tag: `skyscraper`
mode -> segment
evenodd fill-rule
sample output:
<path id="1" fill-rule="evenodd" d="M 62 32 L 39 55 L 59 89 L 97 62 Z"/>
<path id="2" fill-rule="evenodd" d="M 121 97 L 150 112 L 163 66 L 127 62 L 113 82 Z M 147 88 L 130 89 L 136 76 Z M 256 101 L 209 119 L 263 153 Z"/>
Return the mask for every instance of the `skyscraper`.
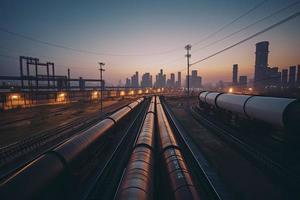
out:
<path id="1" fill-rule="evenodd" d="M 239 79 L 239 86 L 242 87 L 247 87 L 247 76 L 240 76 Z"/>
<path id="2" fill-rule="evenodd" d="M 288 82 L 288 70 L 287 69 L 283 69 L 282 72 L 282 77 L 281 81 L 283 86 L 286 86 Z"/>
<path id="3" fill-rule="evenodd" d="M 239 83 L 237 82 L 238 76 L 238 64 L 234 64 L 233 66 L 232 77 L 232 85 L 235 86 Z"/>
<path id="4" fill-rule="evenodd" d="M 156 75 L 156 78 L 155 87 L 165 87 L 166 83 L 166 76 L 167 75 L 163 74 L 163 70 L 161 69 L 159 74 Z"/>
<path id="5" fill-rule="evenodd" d="M 171 73 L 170 78 L 170 84 L 173 89 L 175 86 L 175 74 L 173 73 Z"/>
<path id="6" fill-rule="evenodd" d="M 150 73 L 146 73 L 142 75 L 141 86 L 141 87 L 145 87 L 143 88 L 148 87 L 152 87 L 152 75 L 151 77 Z"/>
<path id="7" fill-rule="evenodd" d="M 139 83 L 138 72 L 136 72 L 131 78 L 131 86 L 136 88 L 139 87 Z"/>
<path id="8" fill-rule="evenodd" d="M 298 65 L 297 68 L 297 85 L 300 86 L 300 65 Z"/>
<path id="9" fill-rule="evenodd" d="M 264 41 L 256 44 L 256 50 L 255 54 L 256 54 L 255 64 L 254 83 L 255 88 L 260 89 L 265 87 L 265 80 L 267 76 L 267 72 L 266 74 L 268 63 L 269 44 L 269 42 L 268 41 Z"/>
<path id="10" fill-rule="evenodd" d="M 131 86 L 131 82 L 129 78 L 126 78 L 125 88 L 126 87 L 130 87 Z"/>
<path id="11" fill-rule="evenodd" d="M 190 83 L 190 88 L 200 88 L 202 84 L 202 79 L 201 77 L 197 75 L 197 70 L 192 70 L 192 75 L 190 77 L 186 76 L 186 84 L 189 77 Z"/>
<path id="12" fill-rule="evenodd" d="M 181 72 L 178 72 L 178 77 L 177 80 L 178 78 L 177 84 L 178 82 L 177 87 L 181 88 Z"/>
<path id="13" fill-rule="evenodd" d="M 296 66 L 290 66 L 289 69 L 289 86 L 291 87 L 295 86 L 296 80 Z"/>

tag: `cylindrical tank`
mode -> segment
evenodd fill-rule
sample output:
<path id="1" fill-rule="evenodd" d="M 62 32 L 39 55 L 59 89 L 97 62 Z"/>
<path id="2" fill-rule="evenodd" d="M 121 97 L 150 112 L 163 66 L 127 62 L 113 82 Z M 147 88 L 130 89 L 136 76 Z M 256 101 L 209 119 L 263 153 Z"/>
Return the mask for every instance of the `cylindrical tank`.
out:
<path id="1" fill-rule="evenodd" d="M 206 95 L 205 100 L 205 102 L 211 106 L 216 107 L 216 98 L 222 93 L 214 92 L 210 92 Z"/>
<path id="2" fill-rule="evenodd" d="M 199 100 L 203 103 L 205 103 L 205 99 L 206 95 L 210 92 L 206 91 L 205 92 L 201 92 L 199 96 Z"/>
<path id="3" fill-rule="evenodd" d="M 247 100 L 253 96 L 248 95 L 244 95 L 228 94 L 222 94 L 217 97 L 216 102 L 217 107 L 240 115 L 245 115 L 244 110 L 244 105 Z"/>
<path id="4" fill-rule="evenodd" d="M 294 120 L 296 124 L 297 123 L 295 119 L 299 118 L 299 103 L 296 99 L 272 97 L 256 96 L 251 97 L 246 103 L 245 107 L 245 111 L 248 117 L 266 122 L 274 125 L 278 127 L 283 127 Z M 300 121 L 297 122 L 300 123 Z M 290 108 L 295 108 L 293 109 Z"/>

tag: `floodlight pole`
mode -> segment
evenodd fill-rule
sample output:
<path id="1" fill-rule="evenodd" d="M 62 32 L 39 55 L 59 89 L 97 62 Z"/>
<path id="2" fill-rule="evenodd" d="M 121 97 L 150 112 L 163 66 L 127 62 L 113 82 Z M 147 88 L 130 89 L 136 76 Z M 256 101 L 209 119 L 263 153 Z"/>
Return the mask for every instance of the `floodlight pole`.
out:
<path id="1" fill-rule="evenodd" d="M 190 65 L 189 60 L 191 56 L 190 51 L 192 46 L 189 44 L 185 46 L 186 51 L 187 49 L 187 54 L 185 55 L 187 58 L 187 97 L 189 100 L 190 90 L 190 75 L 189 71 Z"/>
<path id="2" fill-rule="evenodd" d="M 101 94 L 100 99 L 100 110 L 102 115 L 103 109 L 103 92 L 104 86 L 103 75 L 103 71 L 105 71 L 105 69 L 103 69 L 103 68 L 105 64 L 106 63 L 100 62 L 99 61 L 100 69 L 99 67 L 100 75 L 100 96 Z"/>

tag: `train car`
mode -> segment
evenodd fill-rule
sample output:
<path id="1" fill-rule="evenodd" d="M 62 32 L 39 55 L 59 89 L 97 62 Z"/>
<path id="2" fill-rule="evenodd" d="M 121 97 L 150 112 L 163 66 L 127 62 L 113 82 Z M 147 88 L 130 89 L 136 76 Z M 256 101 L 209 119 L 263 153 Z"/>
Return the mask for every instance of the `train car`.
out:
<path id="1" fill-rule="evenodd" d="M 291 130 L 291 129 L 300 127 L 300 101 L 296 99 L 287 98 L 271 97 L 261 96 L 245 95 L 224 93 L 210 92 L 205 91 L 200 93 L 199 98 L 199 105 L 206 105 L 211 108 L 215 108 L 222 111 L 230 113 L 232 115 L 237 115 L 240 117 L 245 119 L 258 121 L 274 126 L 278 128 L 287 129 Z"/>

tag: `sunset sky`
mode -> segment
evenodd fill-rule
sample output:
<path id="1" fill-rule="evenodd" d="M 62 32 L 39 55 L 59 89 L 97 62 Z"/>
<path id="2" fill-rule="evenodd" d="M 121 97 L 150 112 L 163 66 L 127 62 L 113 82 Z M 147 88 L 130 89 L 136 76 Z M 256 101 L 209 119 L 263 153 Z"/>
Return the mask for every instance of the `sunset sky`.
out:
<path id="1" fill-rule="evenodd" d="M 72 77 L 99 78 L 98 61 L 106 63 L 105 79 L 109 84 L 117 84 L 119 80 L 123 81 L 137 70 L 141 74 L 149 72 L 154 76 L 162 68 L 167 74 L 180 71 L 185 72 L 186 63 L 184 46 L 188 43 L 192 44 L 192 62 L 205 57 L 253 34 L 300 10 L 300 3 L 233 36 L 223 41 L 205 48 L 203 47 L 264 17 L 296 1 L 292 0 L 269 0 L 250 13 L 207 40 L 201 41 L 207 36 L 219 29 L 261 2 L 262 0 L 243 1 L 237 0 L 143 0 L 127 1 L 123 0 L 91 1 L 66 1 L 54 0 L 50 1 L 34 0 L 19 1 L 11 0 L 1 0 L 0 5 L 0 75 L 19 75 L 18 55 L 39 57 L 41 62 L 51 61 L 55 63 L 57 74 L 66 74 L 68 66 L 70 68 Z M 300 64 L 300 16 L 239 46 L 192 67 L 191 70 L 196 69 L 206 83 L 221 80 L 230 81 L 232 64 L 238 63 L 240 75 L 252 76 L 254 69 L 255 43 L 266 40 L 270 42 L 270 50 L 269 65 L 282 68 L 292 65 Z M 26 39 L 1 30 L 3 29 L 42 41 L 85 51 L 81 52 L 55 47 Z M 203 42 L 197 44 L 198 40 Z"/>

